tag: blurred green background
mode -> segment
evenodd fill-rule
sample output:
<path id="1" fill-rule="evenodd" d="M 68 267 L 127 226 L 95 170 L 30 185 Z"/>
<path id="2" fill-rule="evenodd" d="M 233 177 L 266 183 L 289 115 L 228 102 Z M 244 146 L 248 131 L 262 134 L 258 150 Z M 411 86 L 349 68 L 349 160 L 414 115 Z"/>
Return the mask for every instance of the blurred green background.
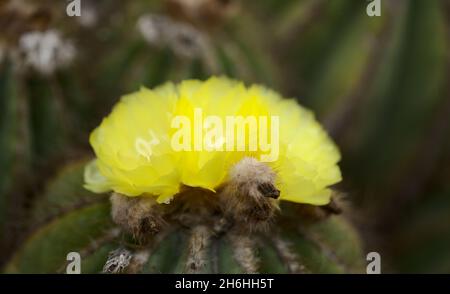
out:
<path id="1" fill-rule="evenodd" d="M 381 17 L 370 17 L 366 14 L 367 0 L 140 0 L 129 1 L 109 0 L 81 0 L 81 17 L 66 16 L 67 1 L 0 0 L 0 263 L 6 263 L 25 240 L 30 240 L 41 225 L 54 221 L 57 215 L 74 208 L 66 203 L 54 204 L 51 199 L 67 192 L 82 203 L 94 197 L 79 187 L 80 177 L 61 183 L 54 179 L 93 156 L 87 140 L 89 133 L 111 109 L 123 94 L 136 90 L 142 85 L 152 87 L 164 82 L 195 78 L 203 79 L 213 75 L 225 75 L 251 83 L 262 83 L 312 109 L 341 149 L 344 181 L 336 188 L 344 193 L 353 206 L 350 216 L 363 237 L 366 252 L 375 251 L 382 255 L 382 272 L 421 273 L 450 273 L 450 65 L 449 60 L 450 0 L 381 0 Z M 58 43 L 53 39 L 54 49 L 28 48 L 23 37 L 32 32 L 57 32 Z M 59 56 L 57 52 L 71 47 L 72 56 Z M 41 62 L 54 63 L 50 70 Z M 40 50 L 51 52 L 49 60 Z M 42 53 L 34 57 L 33 50 Z"/>

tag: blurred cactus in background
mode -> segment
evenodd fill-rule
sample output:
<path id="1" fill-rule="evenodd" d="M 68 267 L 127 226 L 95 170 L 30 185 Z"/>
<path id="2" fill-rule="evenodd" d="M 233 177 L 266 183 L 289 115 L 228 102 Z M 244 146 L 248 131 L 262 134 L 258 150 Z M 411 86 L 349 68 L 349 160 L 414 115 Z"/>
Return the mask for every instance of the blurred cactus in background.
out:
<path id="1" fill-rule="evenodd" d="M 360 250 L 354 231 L 342 217 L 332 217 L 319 228 L 310 228 L 337 251 L 331 254 L 316 242 L 298 237 L 298 249 L 309 272 L 359 272 L 363 267 L 355 255 L 375 251 L 382 256 L 382 272 L 450 273 L 450 68 L 450 0 L 382 0 L 382 15 L 370 18 L 366 13 L 367 1 L 339 0 L 197 0 L 142 0 L 130 1 L 82 0 L 81 17 L 66 16 L 67 1 L 0 0 L 0 168 L 0 263 L 7 272 L 62 272 L 67 252 L 77 250 L 86 256 L 82 266 L 85 272 L 100 272 L 110 251 L 118 248 L 122 240 L 110 221 L 107 197 L 92 194 L 82 188 L 82 166 L 92 155 L 88 142 L 88 135 L 124 93 L 134 91 L 141 86 L 154 87 L 166 81 L 178 81 L 191 78 L 204 79 L 212 75 L 224 75 L 251 83 L 261 83 L 276 89 L 286 97 L 293 97 L 313 111 L 339 146 L 342 156 L 343 181 L 337 188 L 354 206 L 346 215 L 357 229 L 364 243 Z M 142 272 L 152 272 L 155 263 L 162 263 L 166 272 L 182 272 L 178 261 L 158 246 Z M 275 252 L 277 243 L 262 249 L 262 272 L 283 272 L 286 261 Z M 182 235 L 174 233 L 165 241 L 168 248 L 186 240 Z M 226 264 L 222 271 L 239 272 L 239 266 Z M 222 244 L 216 258 L 232 253 Z"/>

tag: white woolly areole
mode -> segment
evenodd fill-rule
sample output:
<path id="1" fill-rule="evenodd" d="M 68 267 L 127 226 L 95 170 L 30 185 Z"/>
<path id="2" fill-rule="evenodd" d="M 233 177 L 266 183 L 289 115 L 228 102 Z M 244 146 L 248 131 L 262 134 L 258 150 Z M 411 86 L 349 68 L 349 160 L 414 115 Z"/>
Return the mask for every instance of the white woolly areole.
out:
<path id="1" fill-rule="evenodd" d="M 233 182 L 240 183 L 258 182 L 259 183 L 274 183 L 275 179 L 275 174 L 270 167 L 254 158 L 250 157 L 245 157 L 231 168 L 230 173 L 230 178 Z"/>
<path id="2" fill-rule="evenodd" d="M 55 30 L 50 30 L 43 32 L 35 31 L 23 34 L 19 41 L 19 50 L 23 58 L 24 65 L 31 67 L 43 74 L 47 75 L 51 74 L 57 69 L 68 65 L 73 59 L 75 55 L 75 49 L 72 43 L 62 39 L 59 32 Z"/>
<path id="3" fill-rule="evenodd" d="M 81 26 L 88 28 L 91 28 L 95 26 L 98 22 L 99 16 L 98 17 L 98 12 L 97 10 L 92 3 L 88 2 L 86 4 L 82 5 L 81 6 L 81 13 L 79 17 L 76 17 Z"/>
<path id="4" fill-rule="evenodd" d="M 146 42 L 153 45 L 157 45 L 160 41 L 162 37 L 161 35 L 163 27 L 165 20 L 162 16 L 152 15 L 144 15 L 139 18 L 137 22 L 137 28 L 143 37 Z"/>
<path id="5" fill-rule="evenodd" d="M 201 56 L 204 52 L 206 44 L 206 37 L 198 30 L 191 25 L 175 21 L 165 16 L 150 14 L 145 14 L 140 17 L 137 22 L 137 28 L 147 43 L 153 46 L 163 47 L 168 46 L 176 54 L 181 57 L 192 58 Z"/>

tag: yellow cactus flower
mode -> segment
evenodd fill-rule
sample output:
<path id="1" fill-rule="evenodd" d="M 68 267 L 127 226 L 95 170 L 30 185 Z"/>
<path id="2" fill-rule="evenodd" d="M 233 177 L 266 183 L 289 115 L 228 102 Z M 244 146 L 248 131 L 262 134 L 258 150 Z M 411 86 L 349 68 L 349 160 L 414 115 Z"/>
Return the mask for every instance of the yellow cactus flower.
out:
<path id="1" fill-rule="evenodd" d="M 181 186 L 200 187 L 214 192 L 227 181 L 231 167 L 245 157 L 253 157 L 267 164 L 276 173 L 276 185 L 280 192 L 280 199 L 300 203 L 323 205 L 330 201 L 331 191 L 329 187 L 341 180 L 341 173 L 337 164 L 340 159 L 339 151 L 310 111 L 301 106 L 294 99 L 285 99 L 275 92 L 259 85 L 246 87 L 243 83 L 225 78 L 213 77 L 205 81 L 187 80 L 178 84 L 168 83 L 151 90 L 145 88 L 123 97 L 113 110 L 91 134 L 90 141 L 97 158 L 85 168 L 85 188 L 97 193 L 114 191 L 127 196 L 140 196 L 157 197 L 158 203 L 167 202 L 180 191 Z"/>

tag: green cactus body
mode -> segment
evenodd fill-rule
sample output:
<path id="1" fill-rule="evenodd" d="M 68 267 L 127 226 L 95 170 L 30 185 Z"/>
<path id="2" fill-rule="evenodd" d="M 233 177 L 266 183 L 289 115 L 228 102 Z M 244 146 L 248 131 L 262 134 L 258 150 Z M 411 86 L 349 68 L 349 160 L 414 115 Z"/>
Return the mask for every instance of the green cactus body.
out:
<path id="1" fill-rule="evenodd" d="M 66 257 L 69 252 L 78 252 L 81 256 L 81 273 L 99 273 L 103 271 L 126 273 L 249 273 L 253 272 L 268 273 L 356 273 L 362 271 L 362 253 L 358 237 L 354 230 L 342 216 L 333 216 L 321 221 L 305 224 L 295 214 L 296 208 L 291 203 L 283 203 L 281 211 L 273 225 L 266 232 L 243 235 L 236 234 L 231 230 L 224 229 L 221 234 L 214 234 L 204 225 L 169 227 L 156 235 L 145 245 L 139 245 L 131 236 L 124 234 L 110 219 L 110 205 L 105 195 L 94 195 L 82 189 L 82 177 L 84 162 L 68 165 L 48 186 L 43 197 L 36 203 L 31 217 L 36 225 L 31 229 L 31 233 L 6 266 L 5 273 L 65 273 L 67 264 Z M 121 254 L 129 259 L 124 263 L 117 264 L 110 258 Z M 109 260 L 109 268 L 104 265 Z"/>

